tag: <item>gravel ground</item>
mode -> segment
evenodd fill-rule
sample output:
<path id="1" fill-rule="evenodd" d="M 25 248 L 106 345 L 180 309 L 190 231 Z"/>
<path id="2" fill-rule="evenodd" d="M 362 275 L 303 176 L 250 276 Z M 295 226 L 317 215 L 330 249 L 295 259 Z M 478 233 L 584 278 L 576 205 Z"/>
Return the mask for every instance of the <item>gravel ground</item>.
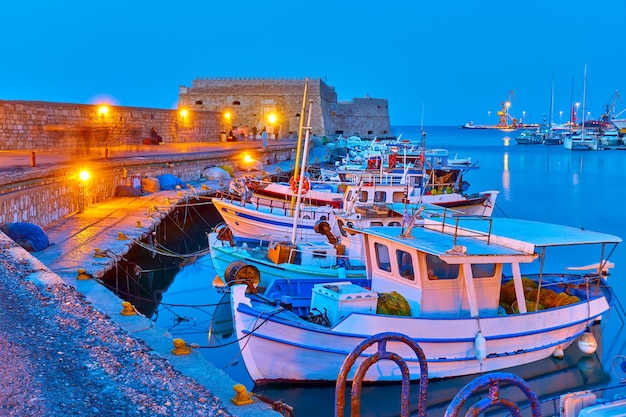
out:
<path id="1" fill-rule="evenodd" d="M 74 416 L 232 416 L 220 407 L 220 401 L 203 386 L 174 369 L 170 363 L 152 351 L 142 342 L 135 339 L 88 303 L 83 295 L 70 286 L 62 283 L 51 285 L 37 284 L 24 278 L 35 271 L 29 261 L 14 262 L 7 254 L 8 244 L 0 241 L 0 309 L 3 323 L 0 327 L 0 416 Z"/>

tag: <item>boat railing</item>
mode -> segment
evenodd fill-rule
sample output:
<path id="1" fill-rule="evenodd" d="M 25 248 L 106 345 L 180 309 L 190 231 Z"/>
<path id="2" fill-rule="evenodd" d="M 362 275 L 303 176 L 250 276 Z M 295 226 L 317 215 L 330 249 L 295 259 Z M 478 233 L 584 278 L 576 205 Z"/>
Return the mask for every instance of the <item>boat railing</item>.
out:
<path id="1" fill-rule="evenodd" d="M 459 236 L 476 238 L 485 240 L 488 245 L 491 240 L 491 234 L 493 222 L 492 217 L 471 215 L 448 215 L 444 212 L 440 219 L 441 227 L 440 225 L 441 233 L 452 234 L 454 238 L 454 245 L 456 245 Z M 489 224 L 486 232 L 472 229 L 469 224 L 473 222 L 488 222 Z"/>
<path id="2" fill-rule="evenodd" d="M 252 195 L 245 202 L 239 195 L 228 192 L 218 191 L 216 194 L 216 198 L 251 209 L 261 212 L 289 217 L 295 216 L 296 204 L 289 201 L 275 199 L 268 197 L 264 197 L 256 195 Z M 330 221 L 333 214 L 333 209 L 329 207 L 316 207 L 311 205 L 307 205 L 306 202 L 301 201 L 299 214 L 301 219 L 317 221 Z"/>

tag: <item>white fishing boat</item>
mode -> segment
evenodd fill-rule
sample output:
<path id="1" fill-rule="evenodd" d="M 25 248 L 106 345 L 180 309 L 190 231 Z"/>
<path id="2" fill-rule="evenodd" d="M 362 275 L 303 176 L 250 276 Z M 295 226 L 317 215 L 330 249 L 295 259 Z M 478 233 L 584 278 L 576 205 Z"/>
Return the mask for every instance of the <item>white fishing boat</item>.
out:
<path id="1" fill-rule="evenodd" d="M 249 201 L 241 200 L 239 196 L 223 193 L 220 197 L 213 198 L 212 201 L 218 212 L 237 238 L 243 241 L 257 242 L 261 240 L 266 241 L 290 241 L 295 244 L 305 242 L 315 243 L 328 241 L 326 236 L 320 234 L 315 231 L 315 224 L 320 221 L 328 222 L 331 226 L 331 231 L 334 235 L 338 235 L 335 217 L 335 210 L 330 207 L 307 206 L 303 204 L 292 206 L 289 202 L 258 198 L 254 198 Z M 295 239 L 291 240 L 293 234 Z"/>
<path id="2" fill-rule="evenodd" d="M 365 210 L 379 204 L 431 204 L 467 215 L 483 216 L 488 217 L 492 214 L 499 191 L 494 190 L 468 195 L 446 191 L 444 186 L 428 186 L 426 193 L 422 194 L 420 185 L 403 184 L 397 183 L 375 185 L 369 182 L 359 186 L 347 186 L 342 209 L 336 209 L 330 206 L 313 206 L 302 203 L 295 206 L 288 201 L 274 200 L 256 196 L 247 200 L 238 195 L 224 194 L 212 199 L 214 205 L 225 222 L 239 240 L 252 242 L 265 241 L 290 241 L 295 244 L 300 243 L 312 243 L 327 242 L 327 237 L 314 231 L 318 222 L 328 222 L 332 235 L 339 236 L 335 214 L 344 212 L 351 213 L 357 210 Z"/>
<path id="3" fill-rule="evenodd" d="M 427 173 L 425 177 L 421 171 L 403 170 L 380 173 L 376 172 L 361 172 L 352 182 L 306 181 L 305 191 L 300 200 L 306 205 L 323 206 L 339 209 L 346 207 L 353 199 L 356 206 L 371 205 L 375 203 L 384 203 L 389 204 L 405 202 L 416 204 L 434 204 L 473 215 L 491 216 L 499 191 L 493 190 L 475 193 L 467 193 L 468 184 L 463 181 L 462 170 L 453 169 Z M 271 198 L 275 200 L 273 206 L 281 205 L 280 201 L 290 202 L 294 193 L 293 184 L 248 180 L 248 188 L 254 193 L 251 200 L 261 205 L 268 205 Z"/>
<path id="4" fill-rule="evenodd" d="M 234 325 L 243 361 L 254 382 L 335 381 L 346 356 L 367 337 L 384 332 L 404 333 L 420 345 L 427 359 L 429 377 L 436 378 L 488 372 L 536 361 L 560 352 L 578 339 L 580 347 L 590 353 L 596 344 L 586 330 L 609 310 L 613 294 L 605 279 L 611 265 L 605 258 L 622 239 L 616 236 L 563 226 L 504 218 L 460 218 L 455 221 L 419 218 L 413 227 L 372 227 L 361 230 L 344 225 L 343 232 L 363 235 L 367 270 L 367 281 L 350 280 L 322 283 L 318 280 L 274 280 L 261 295 L 247 292 L 247 285 L 233 285 L 230 289 Z M 400 369 L 391 361 L 380 361 L 366 371 L 365 381 L 398 381 L 401 377 Z M 407 345 L 390 342 L 386 349 L 396 353 L 406 362 L 412 379 L 418 378 L 420 366 L 413 351 Z M 573 258 L 580 262 L 596 262 L 584 268 L 558 269 L 550 275 L 543 268 L 555 261 L 564 261 L 567 268 Z M 377 350 L 373 347 L 357 360 L 357 365 Z M 564 249 L 576 251 L 574 256 L 563 256 Z M 291 302 L 280 304 L 287 295 Z"/>

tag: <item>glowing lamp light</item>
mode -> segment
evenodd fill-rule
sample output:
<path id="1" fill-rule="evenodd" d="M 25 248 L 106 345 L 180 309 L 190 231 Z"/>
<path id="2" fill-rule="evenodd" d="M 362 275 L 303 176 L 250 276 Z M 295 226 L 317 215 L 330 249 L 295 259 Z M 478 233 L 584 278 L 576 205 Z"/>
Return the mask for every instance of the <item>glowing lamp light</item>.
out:
<path id="1" fill-rule="evenodd" d="M 182 118 L 186 118 L 188 115 L 188 113 L 186 109 L 181 109 L 179 114 Z"/>
<path id="2" fill-rule="evenodd" d="M 274 114 L 270 114 L 268 117 L 269 122 L 272 124 L 276 123 L 277 119 L 276 115 Z"/>
<path id="3" fill-rule="evenodd" d="M 99 107 L 98 112 L 101 116 L 106 116 L 108 114 L 109 110 L 108 106 L 104 105 L 103 105 Z"/>
<path id="4" fill-rule="evenodd" d="M 85 182 L 90 178 L 90 174 L 88 171 L 84 170 L 79 173 L 79 178 L 80 176 L 81 181 Z"/>
<path id="5" fill-rule="evenodd" d="M 230 120 L 231 118 L 231 114 L 230 112 L 226 112 L 224 115 L 225 119 Z"/>
<path id="6" fill-rule="evenodd" d="M 250 163 L 254 161 L 254 160 L 250 155 L 246 153 L 245 155 L 244 153 L 243 161 L 246 163 Z"/>

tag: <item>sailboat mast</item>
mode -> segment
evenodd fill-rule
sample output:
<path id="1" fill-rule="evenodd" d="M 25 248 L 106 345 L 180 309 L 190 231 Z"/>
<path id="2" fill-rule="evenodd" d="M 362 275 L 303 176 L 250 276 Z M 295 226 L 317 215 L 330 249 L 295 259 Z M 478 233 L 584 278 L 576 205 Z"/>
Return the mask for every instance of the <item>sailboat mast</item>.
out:
<path id="1" fill-rule="evenodd" d="M 582 112 L 582 120 L 581 135 L 581 139 L 584 140 L 585 126 L 585 122 L 586 100 L 586 91 L 587 69 L 587 65 L 586 62 L 584 66 L 583 87 L 583 91 Z"/>
<path id="2" fill-rule="evenodd" d="M 554 72 L 553 70 L 552 78 L 551 93 L 551 97 L 549 115 L 548 130 L 548 134 L 551 135 L 552 134 L 553 122 L 554 101 Z"/>

